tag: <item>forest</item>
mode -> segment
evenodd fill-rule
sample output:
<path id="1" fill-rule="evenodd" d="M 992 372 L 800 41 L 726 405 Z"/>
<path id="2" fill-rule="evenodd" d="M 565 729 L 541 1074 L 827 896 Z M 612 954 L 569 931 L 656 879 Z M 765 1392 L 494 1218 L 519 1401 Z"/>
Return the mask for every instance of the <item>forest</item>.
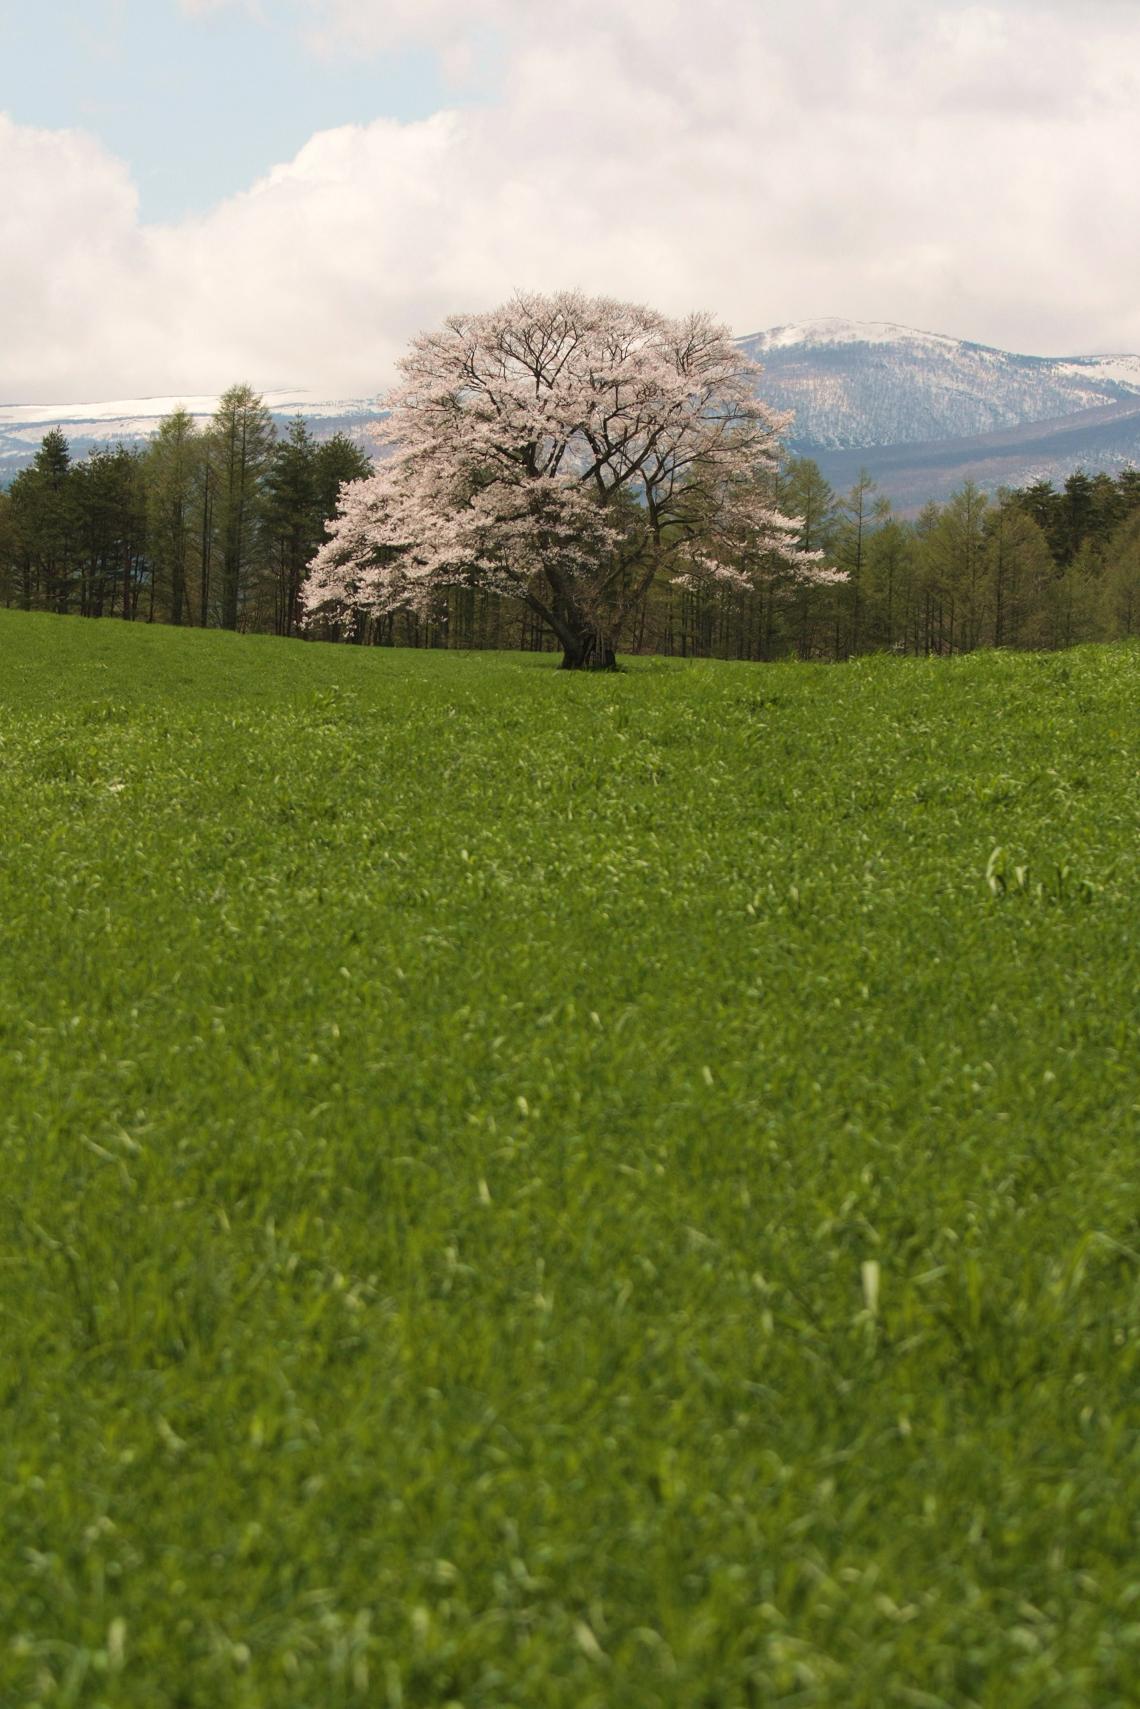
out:
<path id="1" fill-rule="evenodd" d="M 0 499 L 0 601 L 4 607 L 289 635 L 297 629 L 299 590 L 343 482 L 368 474 L 371 460 L 341 433 L 319 444 L 300 416 L 279 436 L 261 397 L 246 385 L 234 385 L 221 398 L 214 418 L 201 430 L 184 408 L 167 415 L 146 447 L 109 446 L 73 461 L 65 435 L 57 428 L 45 436 L 31 466 L 17 474 Z"/>
<path id="2" fill-rule="evenodd" d="M 798 522 L 797 546 L 844 572 L 842 581 L 797 581 L 774 555 L 769 573 L 747 586 L 684 584 L 662 573 L 637 602 L 619 640 L 625 652 L 751 660 L 839 660 L 879 650 L 929 657 L 996 648 L 1055 650 L 1085 641 L 1124 639 L 1140 631 L 1140 472 L 1072 474 L 1060 490 L 1047 481 L 990 496 L 968 481 L 944 504 L 929 503 L 914 519 L 897 516 L 867 473 L 844 495 L 831 490 L 814 461 L 792 457 L 773 475 L 773 503 Z M 32 463 L 0 495 L 0 604 L 12 608 L 287 635 L 301 631 L 301 587 L 344 482 L 364 478 L 373 466 L 364 451 L 342 434 L 319 443 L 301 417 L 279 436 L 259 395 L 238 384 L 224 393 L 212 422 L 200 430 L 185 410 L 172 412 L 146 447 L 113 446 L 74 461 L 61 431 L 47 433 Z M 519 601 L 478 586 L 442 589 L 430 612 L 399 611 L 347 624 L 319 620 L 311 631 L 326 639 L 408 646 L 550 650 L 559 644 L 543 620 Z"/>

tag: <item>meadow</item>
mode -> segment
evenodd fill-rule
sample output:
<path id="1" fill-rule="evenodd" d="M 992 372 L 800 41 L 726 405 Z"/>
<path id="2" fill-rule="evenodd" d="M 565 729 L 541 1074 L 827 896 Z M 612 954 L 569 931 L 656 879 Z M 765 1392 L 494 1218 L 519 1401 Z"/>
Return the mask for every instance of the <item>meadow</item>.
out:
<path id="1" fill-rule="evenodd" d="M 636 659 L 617 677 L 557 673 L 550 657 L 345 648 L 1 611 L 0 632 L 0 1702 L 16 1709 L 808 1709 L 1124 1709 L 1140 1700 L 1140 1195 L 1137 1191 L 1140 649 L 769 667 Z"/>

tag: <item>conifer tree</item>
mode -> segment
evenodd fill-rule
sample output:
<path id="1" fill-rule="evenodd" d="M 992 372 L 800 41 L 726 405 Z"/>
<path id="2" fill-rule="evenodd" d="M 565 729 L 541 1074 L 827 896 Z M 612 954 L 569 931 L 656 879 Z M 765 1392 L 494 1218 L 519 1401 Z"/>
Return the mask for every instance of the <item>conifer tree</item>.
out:
<path id="1" fill-rule="evenodd" d="M 196 549 L 195 487 L 203 448 L 192 417 L 181 405 L 162 420 L 147 452 L 146 483 L 153 574 L 164 596 L 168 620 L 176 626 L 193 617 L 188 596 L 190 566 Z"/>
<path id="2" fill-rule="evenodd" d="M 77 522 L 70 446 L 59 428 L 45 434 L 30 467 L 18 473 L 11 490 L 13 510 L 24 550 L 23 602 L 29 609 L 34 603 L 65 614 L 72 599 Z"/>
<path id="3" fill-rule="evenodd" d="M 273 423 L 261 397 L 246 384 L 232 385 L 220 399 L 210 430 L 216 488 L 214 526 L 221 549 L 220 623 L 223 628 L 237 629 L 250 583 L 257 568 L 262 516 L 262 483 L 268 468 L 274 437 Z"/>

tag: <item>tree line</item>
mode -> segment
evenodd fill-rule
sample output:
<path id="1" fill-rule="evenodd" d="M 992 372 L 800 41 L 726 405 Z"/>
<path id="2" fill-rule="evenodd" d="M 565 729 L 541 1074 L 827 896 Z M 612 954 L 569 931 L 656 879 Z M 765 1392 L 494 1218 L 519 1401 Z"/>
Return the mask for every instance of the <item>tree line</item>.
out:
<path id="1" fill-rule="evenodd" d="M 788 658 L 831 662 L 874 651 L 936 657 L 992 647 L 1053 651 L 1087 641 L 1117 640 L 1140 634 L 1140 470 L 1128 469 L 1116 477 L 1077 471 L 1059 488 L 1046 480 L 989 495 L 968 480 L 944 503 L 929 502 L 915 518 L 900 518 L 866 472 L 845 495 L 836 493 L 810 458 L 787 459 L 774 483 L 773 503 L 799 521 L 797 544 L 847 574 L 843 581 L 806 581 L 784 573 L 775 559 L 753 586 L 655 581 L 631 613 L 621 640 L 627 652 L 761 661 Z M 444 589 L 431 615 L 400 611 L 348 627 L 331 624 L 318 631 L 331 638 L 410 646 L 501 647 L 556 651 L 558 639 L 526 607 L 474 587 Z"/>
<path id="2" fill-rule="evenodd" d="M 300 588 L 343 483 L 370 473 L 371 460 L 342 433 L 318 443 L 300 416 L 279 436 L 260 396 L 246 385 L 234 385 L 222 396 L 212 420 L 200 428 L 183 407 L 166 415 L 146 447 L 106 446 L 76 461 L 61 430 L 46 434 L 33 460 L 0 495 L 0 600 L 6 606 L 101 617 L 293 634 L 298 626 Z"/>
<path id="3" fill-rule="evenodd" d="M 1140 634 L 1140 471 L 1131 468 L 1116 476 L 1074 472 L 1059 489 L 1047 480 L 989 495 L 968 480 L 943 503 L 929 502 L 916 518 L 900 518 L 865 471 L 847 494 L 835 494 L 813 461 L 797 457 L 786 463 L 777 483 L 780 508 L 800 518 L 800 545 L 820 551 L 847 575 L 841 583 L 787 587 L 777 573 L 766 590 L 743 599 L 730 589 L 699 589 L 681 598 L 667 596 L 645 613 L 645 644 L 664 651 L 756 659 L 787 657 L 836 660 L 882 649 L 916 655 L 949 655 L 984 648 L 1056 649 L 1091 640 L 1113 640 Z"/>
<path id="4" fill-rule="evenodd" d="M 772 478 L 771 503 L 797 521 L 796 547 L 845 573 L 842 580 L 804 580 L 773 562 L 760 578 L 682 581 L 662 575 L 648 584 L 625 616 L 619 646 L 633 652 L 762 660 L 785 658 L 839 660 L 873 650 L 942 656 L 987 647 L 1050 649 L 1140 634 L 1140 471 L 1071 475 L 1060 489 L 1045 480 L 990 496 L 967 481 L 943 504 L 929 503 L 915 519 L 899 518 L 866 472 L 845 495 L 836 494 L 811 459 L 791 457 Z M 370 459 L 343 434 L 319 443 L 300 417 L 279 437 L 260 397 L 247 386 L 233 386 L 203 429 L 181 408 L 167 416 L 146 448 L 106 447 L 74 461 L 61 431 L 47 433 L 32 463 L 0 495 L 0 601 L 7 607 L 287 634 L 299 632 L 302 587 L 345 483 L 370 474 Z M 560 645 L 549 626 L 520 599 L 474 585 L 444 587 L 429 608 L 316 626 L 326 638 L 383 645 L 544 650 Z"/>

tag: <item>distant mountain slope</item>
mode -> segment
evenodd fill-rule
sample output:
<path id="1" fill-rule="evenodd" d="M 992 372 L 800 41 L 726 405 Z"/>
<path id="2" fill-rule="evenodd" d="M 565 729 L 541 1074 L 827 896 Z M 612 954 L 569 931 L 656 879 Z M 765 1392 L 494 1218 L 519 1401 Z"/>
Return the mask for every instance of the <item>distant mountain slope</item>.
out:
<path id="1" fill-rule="evenodd" d="M 95 446 L 122 442 L 129 445 L 144 443 L 156 429 L 161 419 L 182 404 L 200 425 L 206 422 L 217 408 L 217 396 L 189 396 L 182 398 L 148 398 L 95 403 L 0 406 L 0 485 L 30 462 L 45 433 L 58 426 L 66 435 L 74 458 L 82 457 Z M 383 413 L 374 399 L 326 400 L 309 391 L 287 388 L 264 392 L 264 400 L 280 431 L 297 414 L 303 415 L 318 440 L 342 431 L 371 450 L 370 429 Z"/>
<path id="2" fill-rule="evenodd" d="M 864 466 L 903 511 L 915 511 L 929 498 L 942 499 L 968 476 L 989 490 L 1001 484 L 1020 486 L 1043 476 L 1060 483 L 1077 467 L 1112 471 L 1140 463 L 1140 355 L 1035 358 L 887 323 L 820 320 L 774 328 L 739 341 L 763 365 L 762 395 L 775 406 L 795 412 L 789 448 L 817 459 L 831 483 L 844 491 Z M 178 399 L 141 399 L 99 404 L 0 406 L 0 485 L 30 461 L 45 432 L 59 425 L 77 458 L 99 443 L 143 443 Z M 372 450 L 371 430 L 384 413 L 374 398 L 326 400 L 311 392 L 286 389 L 264 395 L 279 428 L 300 412 L 320 438 L 342 430 Z M 218 401 L 211 396 L 182 399 L 197 420 L 207 420 Z"/>
<path id="3" fill-rule="evenodd" d="M 1059 486 L 1077 469 L 1114 475 L 1128 467 L 1140 467 L 1140 395 L 1129 404 L 1109 405 L 989 434 L 903 445 L 805 451 L 818 463 L 827 480 L 840 493 L 848 491 L 864 467 L 902 515 L 913 515 L 930 499 L 942 502 L 968 478 L 990 493 L 1000 486 L 1022 487 L 1047 478 Z"/>
<path id="4" fill-rule="evenodd" d="M 1030 357 L 890 324 L 825 320 L 774 328 L 739 341 L 764 367 L 763 396 L 779 408 L 795 410 L 792 445 L 810 454 L 817 450 L 906 445 L 976 436 L 1140 398 L 1140 356 Z"/>

